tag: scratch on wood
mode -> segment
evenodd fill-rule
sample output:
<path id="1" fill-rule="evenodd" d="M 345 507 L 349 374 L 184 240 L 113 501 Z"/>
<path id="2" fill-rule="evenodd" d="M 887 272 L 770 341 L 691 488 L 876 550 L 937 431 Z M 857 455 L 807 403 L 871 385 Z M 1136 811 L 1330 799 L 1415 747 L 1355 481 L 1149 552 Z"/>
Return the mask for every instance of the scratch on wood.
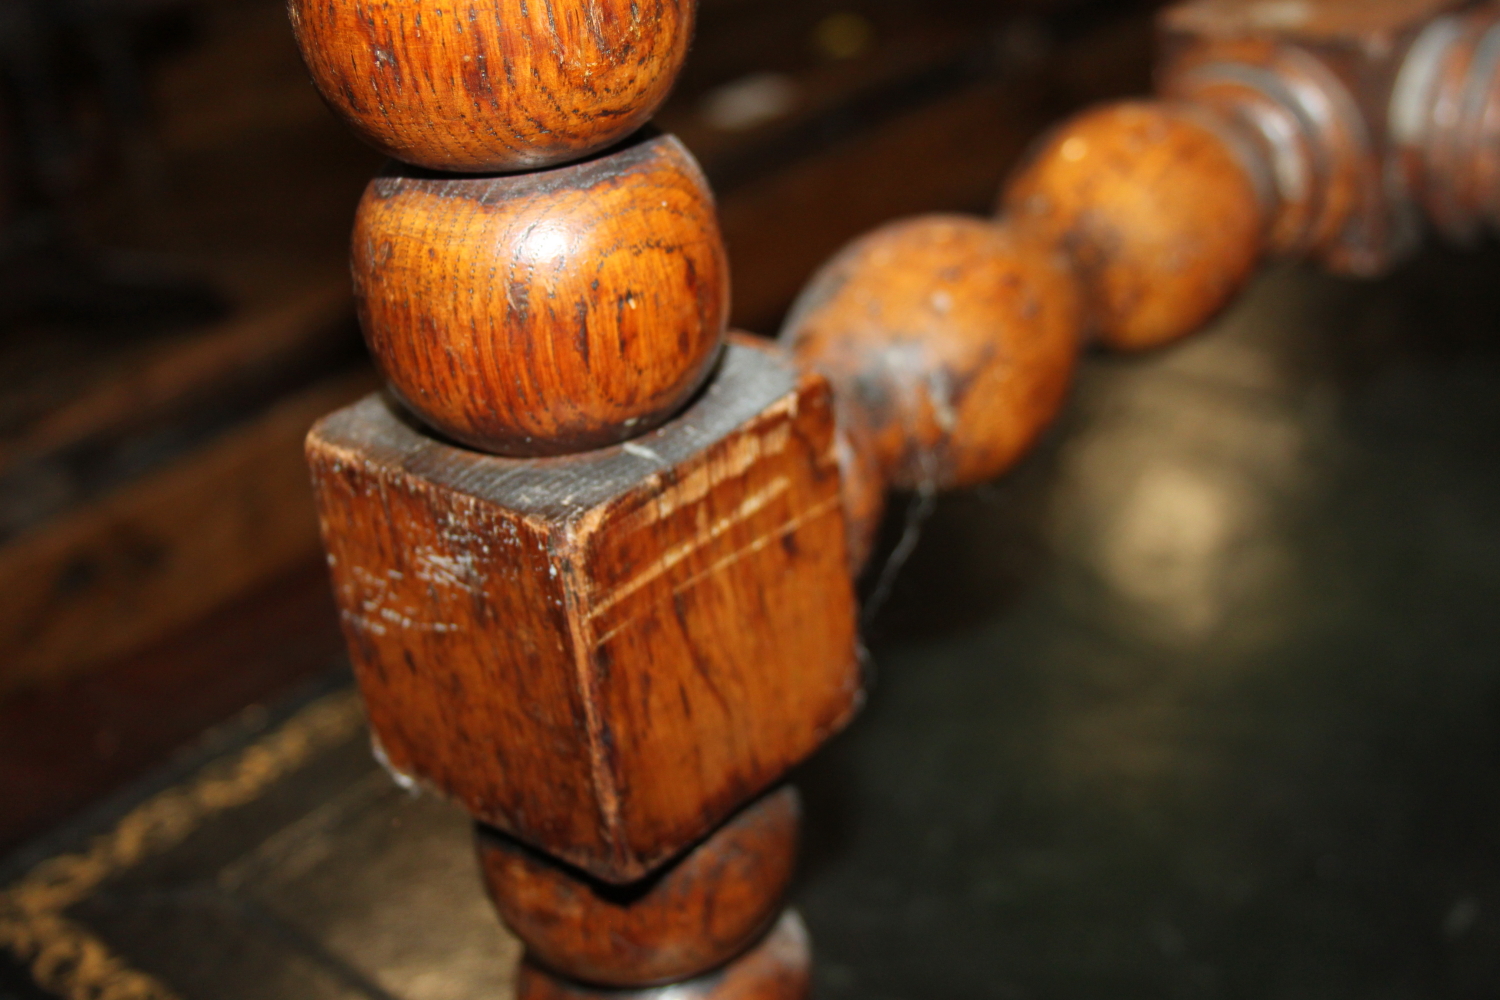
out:
<path id="1" fill-rule="evenodd" d="M 469 595 L 483 594 L 485 577 L 475 552 L 467 546 L 457 549 L 450 553 L 441 551 L 428 546 L 422 546 L 413 551 L 416 578 L 435 587 L 458 590 Z"/>
<path id="2" fill-rule="evenodd" d="M 667 464 L 659 454 L 649 448 L 633 442 L 628 442 L 621 447 L 623 451 L 636 457 L 645 459 L 663 465 Z"/>
<path id="3" fill-rule="evenodd" d="M 841 506 L 841 498 L 835 496 L 813 507 L 753 541 L 718 560 L 703 570 L 691 576 L 673 588 L 672 593 L 674 597 L 697 585 L 699 581 L 721 572 L 744 557 L 760 551 L 798 530 L 806 524 L 828 514 Z M 602 646 L 615 636 L 641 619 L 642 615 L 635 615 L 594 639 L 594 647 Z M 628 595 L 619 595 L 590 615 L 591 620 L 622 597 Z"/>
<path id="4" fill-rule="evenodd" d="M 615 588 L 606 599 L 594 605 L 588 616 L 588 621 L 593 621 L 617 604 L 664 574 L 699 550 L 712 543 L 728 531 L 759 513 L 777 497 L 791 490 L 790 477 L 780 476 L 760 490 L 746 497 L 733 512 L 681 544 L 668 549 L 637 576 Z"/>
<path id="5" fill-rule="evenodd" d="M 393 568 L 383 575 L 372 572 L 363 567 L 350 567 L 349 574 L 354 583 L 345 585 L 343 589 L 347 599 L 341 617 L 362 631 L 381 636 L 387 635 L 391 627 L 412 631 L 442 634 L 460 631 L 461 626 L 449 623 L 423 621 L 421 609 L 414 606 L 390 607 L 392 579 L 398 581 L 404 576 Z"/>
<path id="6" fill-rule="evenodd" d="M 790 440 L 791 426 L 782 422 L 762 433 L 737 439 L 719 454 L 711 457 L 676 482 L 663 489 L 653 501 L 619 522 L 614 530 L 631 533 L 666 519 L 679 510 L 699 502 L 724 481 L 741 476 L 761 460 L 785 452 Z"/>

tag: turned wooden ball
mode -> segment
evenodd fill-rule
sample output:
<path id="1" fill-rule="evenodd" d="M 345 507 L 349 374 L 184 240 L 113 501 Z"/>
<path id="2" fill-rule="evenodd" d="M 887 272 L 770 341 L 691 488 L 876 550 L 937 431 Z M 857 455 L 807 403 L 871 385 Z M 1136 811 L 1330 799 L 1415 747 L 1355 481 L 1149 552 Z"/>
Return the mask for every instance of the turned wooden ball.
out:
<path id="1" fill-rule="evenodd" d="M 1243 286 L 1261 254 L 1264 219 L 1253 179 L 1229 141 L 1205 115 L 1184 106 L 1156 103 L 1123 103 L 1089 111 L 1053 132 L 1010 183 L 1002 202 L 1012 224 L 1031 230 L 1068 252 L 1085 283 L 1097 337 L 1111 348 L 1140 349 L 1163 344 L 1200 328 Z"/>
<path id="2" fill-rule="evenodd" d="M 653 988 L 620 990 L 587 986 L 561 978 L 529 960 L 523 961 L 518 972 L 515 991 L 516 1000 L 808 1000 L 812 991 L 812 953 L 809 936 L 799 914 L 788 910 L 765 937 L 729 964 L 694 979 Z"/>
<path id="3" fill-rule="evenodd" d="M 835 386 L 840 423 L 851 430 L 850 443 L 872 447 L 887 483 L 900 488 L 955 488 L 988 480 L 1012 465 L 1060 410 L 1075 361 L 1083 324 L 1077 284 L 1060 253 L 1005 226 L 968 216 L 932 215 L 892 223 L 856 241 L 824 267 L 800 296 L 781 335 L 802 361 L 823 372 Z"/>
<path id="4" fill-rule="evenodd" d="M 848 564 L 851 576 L 859 576 L 872 554 L 887 507 L 887 484 L 874 443 L 866 426 L 861 423 L 837 427 L 835 434 L 835 453 L 840 471 L 842 504 L 845 517 Z"/>
<path id="5" fill-rule="evenodd" d="M 579 158 L 617 142 L 644 124 L 667 96 L 683 63 L 693 31 L 695 0 L 547 0 L 289 0 L 290 15 L 307 67 L 324 98 L 364 139 L 394 158 L 433 169 L 476 172 L 534 169 Z"/>
<path id="6" fill-rule="evenodd" d="M 479 827 L 478 850 L 485 884 L 504 921 L 527 947 L 530 960 L 572 979 L 614 987 L 641 986 L 690 978 L 721 965 L 745 949 L 773 922 L 794 869 L 801 813 L 800 798 L 789 785 L 758 800 L 669 868 L 638 885 L 620 887 L 598 883 L 488 828 Z"/>
<path id="7" fill-rule="evenodd" d="M 711 196 L 696 164 L 675 137 L 661 136 L 587 162 L 521 175 L 494 177 L 434 176 L 399 164 L 370 184 L 357 213 L 353 243 L 354 284 L 365 336 L 393 391 L 421 419 L 458 442 L 496 454 L 526 457 L 572 453 L 616 443 L 649 430 L 674 414 L 701 385 L 718 353 L 728 315 L 728 270 Z"/>

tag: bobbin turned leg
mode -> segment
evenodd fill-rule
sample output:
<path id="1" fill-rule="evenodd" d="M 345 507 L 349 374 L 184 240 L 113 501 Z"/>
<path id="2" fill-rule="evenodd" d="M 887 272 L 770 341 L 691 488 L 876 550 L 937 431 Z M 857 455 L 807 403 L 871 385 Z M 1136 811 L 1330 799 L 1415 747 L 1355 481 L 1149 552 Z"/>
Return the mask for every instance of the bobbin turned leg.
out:
<path id="1" fill-rule="evenodd" d="M 537 957 L 523 996 L 591 995 L 547 968 L 581 981 L 628 987 L 693 976 L 700 996 L 797 996 L 807 976 L 805 941 L 793 923 L 754 945 L 773 917 L 793 866 L 798 808 L 789 789 L 765 797 L 714 831 L 748 791 L 772 783 L 846 721 L 858 704 L 858 666 L 827 385 L 762 347 L 735 342 L 710 388 L 683 416 L 629 447 L 541 462 L 478 455 L 421 433 L 378 396 L 329 418 L 313 431 L 309 447 L 339 601 L 378 745 L 392 768 L 461 802 L 495 829 L 479 834 L 488 886 L 503 916 Z M 768 627 L 746 630 L 743 606 Z"/>
<path id="2" fill-rule="evenodd" d="M 488 885 L 501 911 L 541 964 L 526 978 L 539 991 L 627 987 L 697 976 L 700 995 L 801 995 L 768 991 L 806 980 L 794 925 L 754 945 L 774 915 L 792 865 L 797 811 L 790 792 L 779 792 L 741 811 L 745 799 L 776 782 L 852 717 L 860 698 L 855 619 L 828 387 L 763 342 L 732 340 L 711 384 L 681 416 L 625 446 L 541 462 L 477 454 L 425 434 L 378 396 L 320 422 L 308 443 L 339 605 L 377 744 L 392 769 L 461 803 L 490 828 L 479 837 Z"/>
<path id="3" fill-rule="evenodd" d="M 526 945 L 532 989 L 547 993 L 549 979 L 599 987 L 639 988 L 697 978 L 748 962 L 735 979 L 757 978 L 765 959 L 742 958 L 760 950 L 770 928 L 777 922 L 781 901 L 794 869 L 801 806 L 795 790 L 785 787 L 758 800 L 680 858 L 637 884 L 615 887 L 560 864 L 497 831 L 480 826 L 477 837 L 481 868 L 489 891 L 504 921 Z"/>
<path id="4" fill-rule="evenodd" d="M 328 418 L 310 434 L 308 449 L 335 588 L 378 751 L 392 770 L 463 805 L 480 823 L 478 845 L 491 897 L 529 950 L 521 997 L 581 997 L 678 981 L 672 996 L 799 999 L 807 994 L 809 951 L 799 920 L 778 912 L 795 857 L 796 793 L 768 790 L 850 718 L 860 702 L 860 679 L 838 464 L 854 453 L 835 436 L 828 386 L 765 343 L 723 342 L 728 306 L 727 266 L 708 187 L 692 158 L 673 137 L 634 133 L 664 97 L 685 53 L 695 7 L 689 0 L 413 0 L 290 0 L 293 22 L 314 82 L 363 137 L 400 159 L 369 186 L 356 219 L 352 265 L 363 330 L 391 390 Z"/>

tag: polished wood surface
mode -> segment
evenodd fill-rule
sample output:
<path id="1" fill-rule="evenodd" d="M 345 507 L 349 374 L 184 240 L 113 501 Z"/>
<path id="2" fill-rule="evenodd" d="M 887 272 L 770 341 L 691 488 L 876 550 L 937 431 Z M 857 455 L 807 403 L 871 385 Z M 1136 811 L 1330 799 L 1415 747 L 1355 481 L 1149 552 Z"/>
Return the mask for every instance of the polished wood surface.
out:
<path id="1" fill-rule="evenodd" d="M 733 343 L 714 381 L 681 418 L 624 446 L 566 459 L 521 461 L 478 455 L 423 436 L 378 396 L 337 414 L 315 428 L 308 447 L 337 596 L 374 729 L 393 768 L 456 799 L 476 817 L 609 882 L 637 881 L 701 837 L 816 749 L 851 717 L 860 700 L 853 590 L 849 579 L 828 386 L 761 340 Z"/>
<path id="2" fill-rule="evenodd" d="M 1194 332 L 1217 313 L 1242 286 L 1261 257 L 1264 220 L 1255 180 L 1241 153 L 1209 115 L 1167 104 L 1126 102 L 1087 113 L 1055 130 L 1011 181 L 1004 194 L 1003 209 L 1012 224 L 1033 232 L 1070 256 L 1086 290 L 1094 336 L 1108 346 L 1130 350 L 1158 346 Z"/>
<path id="3" fill-rule="evenodd" d="M 565 454 L 605 446 L 651 430 L 678 410 L 704 381 L 719 351 L 729 307 L 727 264 L 707 185 L 688 152 L 671 136 L 658 136 L 582 163 L 508 177 L 457 177 L 396 166 L 371 183 L 356 218 L 352 252 L 355 285 L 364 334 L 392 389 L 426 423 L 456 441 L 493 453 L 520 456 Z"/>
<path id="4" fill-rule="evenodd" d="M 802 361 L 827 375 L 837 389 L 842 423 L 866 431 L 887 483 L 902 488 L 950 488 L 982 482 L 1002 472 L 1020 456 L 1058 412 L 1068 384 L 1083 327 L 1076 282 L 1061 251 L 1007 227 L 963 216 L 928 216 L 890 224 L 852 244 L 813 279 L 788 318 L 782 337 Z"/>
<path id="5" fill-rule="evenodd" d="M 787 785 L 751 804 L 683 857 L 638 885 L 615 887 L 598 883 L 537 853 L 498 832 L 480 827 L 477 840 L 482 874 L 495 906 L 508 927 L 525 943 L 532 961 L 571 979 L 611 986 L 643 986 L 690 978 L 717 967 L 740 953 L 771 926 L 794 871 L 802 807 L 796 790 Z"/>
<path id="6" fill-rule="evenodd" d="M 794 865 L 798 801 L 787 791 L 740 811 L 849 721 L 862 699 L 856 616 L 840 472 L 856 456 L 836 428 L 829 384 L 768 343 L 746 338 L 721 351 L 729 312 L 728 267 L 707 182 L 677 139 L 644 132 L 609 150 L 655 110 L 681 63 L 694 13 L 690 3 L 496 4 L 410 9 L 293 0 L 292 16 L 309 65 L 326 98 L 365 136 L 401 160 L 370 185 L 356 218 L 352 266 L 362 328 L 394 398 L 371 398 L 314 428 L 308 448 L 335 587 L 380 758 L 401 782 L 430 786 L 460 803 L 484 826 L 479 851 L 493 901 L 533 949 L 521 996 L 572 993 L 565 977 L 633 987 L 695 976 L 733 957 L 770 924 Z M 672 995 L 805 996 L 810 958 L 800 922 L 791 916 L 727 970 L 671 989 Z M 527 174 L 471 177 L 456 172 L 519 169 Z"/>
<path id="7" fill-rule="evenodd" d="M 1263 150 L 1276 200 L 1269 248 L 1278 255 L 1309 258 L 1338 273 L 1367 278 L 1383 275 L 1419 249 L 1429 223 L 1440 236 L 1470 246 L 1486 228 L 1500 222 L 1496 137 L 1500 134 L 1499 11 L 1494 3 L 1453 0 L 1308 0 L 1281 11 L 1281 24 L 1264 20 L 1264 10 L 1243 0 L 1193 0 L 1163 11 L 1159 92 L 1168 98 L 1202 104 L 1233 124 Z"/>
<path id="8" fill-rule="evenodd" d="M 1264 166 L 1263 175 L 1269 198 L 1266 249 L 1270 255 L 1344 260 L 1359 268 L 1373 266 L 1387 255 L 1389 221 L 1371 216 L 1372 162 L 1360 113 L 1336 79 L 1323 64 L 1267 38 L 1206 43 L 1191 39 L 1178 42 L 1179 54 L 1165 61 L 1159 88 L 1164 97 L 1207 110 L 1245 138 Z"/>
<path id="9" fill-rule="evenodd" d="M 621 140 L 646 122 L 669 93 L 689 46 L 696 12 L 694 0 L 592 0 L 588 4 L 515 0 L 290 0 L 289 10 L 300 47 L 315 83 L 330 105 L 360 136 L 391 157 L 432 169 L 475 172 L 533 169 L 579 158 Z"/>
<path id="10" fill-rule="evenodd" d="M 1481 4 L 1457 16 L 1442 18 L 1427 26 L 1412 46 L 1411 53 L 1396 84 L 1391 125 L 1402 175 L 1412 195 L 1440 234 L 1456 244 L 1473 247 L 1485 233 L 1500 230 L 1500 5 Z"/>
<path id="11" fill-rule="evenodd" d="M 864 422 L 852 423 L 846 418 L 836 430 L 836 455 L 840 471 L 841 493 L 845 519 L 849 569 L 852 575 L 858 576 L 872 555 L 879 531 L 887 509 L 887 480 L 881 467 L 871 429 Z"/>
<path id="12" fill-rule="evenodd" d="M 1378 139 L 1385 131 L 1392 81 L 1400 64 L 1401 47 L 1393 40 L 1354 34 L 1316 47 L 1267 36 L 1228 38 L 1181 33 L 1179 19 L 1168 17 L 1158 89 L 1163 98 L 1205 109 L 1250 143 L 1259 159 L 1268 200 L 1267 252 L 1274 256 L 1313 259 L 1326 269 L 1368 278 L 1383 273 L 1415 247 L 1419 233 L 1387 166 Z M 1350 67 L 1348 52 L 1361 52 L 1362 59 Z"/>
<path id="13" fill-rule="evenodd" d="M 1500 221 L 1500 160 L 1488 140 L 1500 127 L 1500 7 L 1486 3 L 1434 19 L 1459 5 L 1432 2 L 1388 3 L 1355 10 L 1337 0 L 1318 0 L 1283 10 L 1251 3 L 1195 0 L 1163 14 L 1163 99 L 1103 105 L 1063 123 L 1038 143 L 1001 192 L 1000 228 L 1031 245 L 1028 263 L 1051 259 L 1057 279 L 1024 298 L 1028 319 L 1068 317 L 1079 335 L 1120 351 L 1160 347 L 1202 328 L 1241 290 L 1267 254 L 1314 256 L 1336 271 L 1367 276 L 1387 269 L 1414 246 L 1416 205 L 1453 240 L 1472 243 L 1491 216 Z M 802 361 L 826 373 L 837 387 L 850 548 L 857 567 L 878 511 L 878 484 L 905 489 L 936 489 L 982 482 L 1014 463 L 1057 407 L 1071 368 L 1044 335 L 983 312 L 979 282 L 965 287 L 966 271 L 918 236 L 919 224 L 898 222 L 861 238 L 835 258 L 806 286 L 782 333 Z M 1007 335 L 1055 361 L 1036 368 L 1058 374 L 1024 406 L 1018 396 L 977 384 L 979 373 L 1026 367 Z M 953 403 L 983 399 L 966 411 Z"/>
<path id="14" fill-rule="evenodd" d="M 722 969 L 695 979 L 667 986 L 639 990 L 629 989 L 618 990 L 590 987 L 562 979 L 529 962 L 523 962 L 517 981 L 516 1000 L 591 1000 L 607 998 L 618 1000 L 806 1000 L 811 994 L 811 946 L 801 917 L 789 910 L 766 937 L 756 947 Z"/>

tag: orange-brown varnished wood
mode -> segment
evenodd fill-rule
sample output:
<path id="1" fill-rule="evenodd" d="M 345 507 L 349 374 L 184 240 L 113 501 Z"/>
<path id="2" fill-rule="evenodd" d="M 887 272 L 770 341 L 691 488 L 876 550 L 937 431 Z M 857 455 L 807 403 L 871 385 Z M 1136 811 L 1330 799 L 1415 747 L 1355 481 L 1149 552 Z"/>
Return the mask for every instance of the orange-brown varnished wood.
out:
<path id="1" fill-rule="evenodd" d="M 329 104 L 359 135 L 385 153 L 406 162 L 438 170 L 486 172 L 532 169 L 576 159 L 621 140 L 646 122 L 671 90 L 691 40 L 696 3 L 690 0 L 288 0 L 292 24 L 314 82 Z"/>
<path id="2" fill-rule="evenodd" d="M 776 916 L 795 866 L 801 809 L 796 789 L 786 786 L 756 801 L 666 869 L 653 874 L 641 884 L 621 887 L 600 883 L 486 827 L 479 827 L 477 839 L 481 870 L 492 900 L 506 924 L 525 944 L 532 961 L 571 979 L 610 986 L 643 986 L 691 978 L 726 963 L 763 935 Z"/>
<path id="3" fill-rule="evenodd" d="M 1500 5 L 1482 2 L 1452 17 L 1440 18 L 1426 27 L 1406 56 L 1391 99 L 1391 141 L 1407 195 L 1420 207 L 1439 233 L 1459 245 L 1473 245 L 1486 229 L 1500 229 Z"/>
<path id="4" fill-rule="evenodd" d="M 872 434 L 863 421 L 852 424 L 845 420 L 836 430 L 836 451 L 841 477 L 841 489 L 846 522 L 850 574 L 858 577 L 870 559 L 887 507 L 887 482 L 879 460 Z"/>
<path id="5" fill-rule="evenodd" d="M 1415 245 L 1416 234 L 1389 178 L 1380 146 L 1400 49 L 1392 40 L 1360 35 L 1305 46 L 1262 33 L 1236 37 L 1185 33 L 1177 29 L 1193 22 L 1169 16 L 1158 89 L 1163 98 L 1199 107 L 1221 119 L 1252 144 L 1254 152 L 1246 161 L 1259 166 L 1267 197 L 1266 251 L 1278 255 L 1310 257 L 1335 272 L 1369 277 L 1383 272 Z"/>
<path id="6" fill-rule="evenodd" d="M 352 267 L 365 336 L 393 390 L 425 422 L 456 441 L 493 453 L 520 456 L 568 454 L 615 443 L 651 429 L 675 413 L 702 384 L 719 350 L 729 308 L 728 271 L 711 195 L 691 156 L 673 136 L 657 136 L 586 162 L 524 175 L 497 177 L 442 176 L 397 166 L 371 183 L 356 215 Z"/>
<path id="7" fill-rule="evenodd" d="M 1240 131 L 1252 145 L 1264 169 L 1262 179 L 1271 199 L 1265 249 L 1274 254 L 1290 256 L 1317 254 L 1339 243 L 1360 205 L 1362 181 L 1369 164 L 1350 125 L 1359 128 L 1357 109 L 1349 102 L 1336 99 L 1342 85 L 1317 60 L 1264 38 L 1212 44 L 1185 43 L 1183 53 L 1163 67 L 1158 88 L 1163 97 L 1203 108 Z"/>
<path id="8" fill-rule="evenodd" d="M 810 754 L 851 717 L 860 700 L 854 597 L 849 577 L 829 387 L 766 342 L 733 341 L 713 382 L 685 413 L 661 429 L 615 448 L 563 459 L 517 461 L 465 451 L 423 434 L 378 396 L 330 417 L 312 431 L 309 453 L 336 593 L 375 735 L 391 767 L 457 800 L 477 818 L 609 882 L 635 882 L 684 850 Z"/>
<path id="9" fill-rule="evenodd" d="M 1269 0 L 1191 0 L 1168 7 L 1162 18 L 1168 30 L 1189 32 L 1207 37 L 1277 37 L 1304 40 L 1377 45 L 1382 41 L 1389 44 L 1402 32 L 1447 10 L 1463 4 L 1465 0 Z"/>
<path id="10" fill-rule="evenodd" d="M 1083 279 L 1098 340 L 1118 349 L 1141 349 L 1163 344 L 1199 329 L 1243 286 L 1261 256 L 1265 223 L 1255 181 L 1234 142 L 1206 115 L 1189 107 L 1162 103 L 1127 102 L 1088 111 L 1051 133 L 1009 184 L 1002 203 L 1013 225 L 1030 230 L 1068 254 Z"/>
<path id="11" fill-rule="evenodd" d="M 826 374 L 835 385 L 842 424 L 849 428 L 851 444 L 872 448 L 886 481 L 901 488 L 951 488 L 983 482 L 1011 466 L 1057 413 L 1067 389 L 1084 324 L 1077 283 L 1057 245 L 1036 241 L 1006 226 L 971 217 L 935 215 L 894 222 L 858 240 L 827 264 L 795 304 L 782 336 L 802 362 Z M 856 485 L 856 498 L 869 490 Z"/>
<path id="12" fill-rule="evenodd" d="M 723 968 L 693 980 L 656 988 L 619 990 L 586 986 L 560 978 L 529 961 L 523 962 L 518 976 L 516 992 L 517 1000 L 728 1000 L 806 1000 L 811 994 L 811 947 L 805 927 L 796 912 L 788 911 L 766 937 L 751 950 Z"/>
<path id="13" fill-rule="evenodd" d="M 1496 5 L 1455 0 L 1307 0 L 1294 4 L 1259 3 L 1254 0 L 1190 0 L 1164 10 L 1160 22 L 1164 58 L 1158 75 L 1162 96 L 1211 106 L 1263 149 L 1275 202 L 1269 241 L 1271 252 L 1310 257 L 1336 273 L 1368 278 L 1382 275 L 1419 248 L 1423 237 L 1422 214 L 1450 239 L 1467 244 L 1477 237 L 1485 220 L 1487 195 L 1500 205 L 1500 154 L 1496 153 L 1500 124 L 1500 33 L 1495 30 Z"/>

